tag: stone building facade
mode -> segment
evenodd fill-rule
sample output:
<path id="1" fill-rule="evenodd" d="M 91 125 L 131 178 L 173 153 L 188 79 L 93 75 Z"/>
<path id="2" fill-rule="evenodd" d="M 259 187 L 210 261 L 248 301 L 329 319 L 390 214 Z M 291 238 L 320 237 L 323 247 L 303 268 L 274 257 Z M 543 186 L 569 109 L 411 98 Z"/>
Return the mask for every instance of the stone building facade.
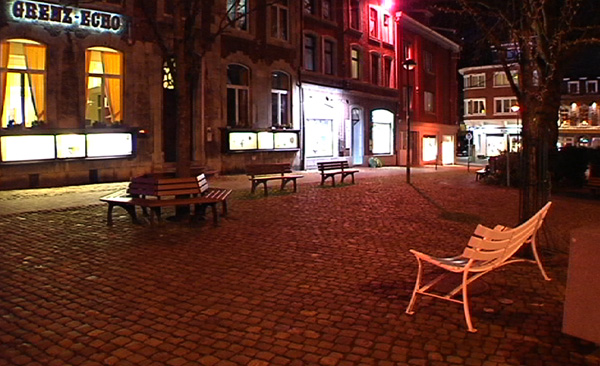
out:
<path id="1" fill-rule="evenodd" d="M 296 169 L 311 169 L 317 161 L 346 159 L 353 165 L 366 165 L 375 156 L 386 165 L 404 165 L 406 150 L 405 92 L 416 91 L 411 99 L 415 164 L 453 162 L 454 137 L 457 127 L 455 70 L 459 46 L 385 2 L 373 0 L 265 1 L 214 0 L 202 2 L 196 26 L 199 79 L 192 82 L 192 122 L 189 132 L 192 171 L 207 170 L 225 174 L 243 172 L 246 165 L 253 162 L 292 162 Z M 168 62 L 176 24 L 176 2 L 164 0 L 146 1 L 100 0 L 80 3 L 79 7 L 58 5 L 57 1 L 7 1 L 0 13 L 0 93 L 1 109 L 0 150 L 0 189 L 35 187 L 126 180 L 141 174 L 172 174 L 176 168 L 179 124 L 175 112 L 177 89 L 173 87 L 173 64 Z M 414 58 L 418 65 L 406 78 L 402 63 L 406 57 Z"/>

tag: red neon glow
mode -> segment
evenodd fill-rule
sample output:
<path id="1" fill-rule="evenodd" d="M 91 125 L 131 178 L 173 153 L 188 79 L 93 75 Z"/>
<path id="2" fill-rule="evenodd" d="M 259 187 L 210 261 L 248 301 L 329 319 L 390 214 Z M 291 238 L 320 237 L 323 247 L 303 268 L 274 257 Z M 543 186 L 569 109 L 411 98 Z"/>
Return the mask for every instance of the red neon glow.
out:
<path id="1" fill-rule="evenodd" d="M 382 7 L 387 10 L 391 10 L 394 4 L 393 0 L 382 0 Z"/>

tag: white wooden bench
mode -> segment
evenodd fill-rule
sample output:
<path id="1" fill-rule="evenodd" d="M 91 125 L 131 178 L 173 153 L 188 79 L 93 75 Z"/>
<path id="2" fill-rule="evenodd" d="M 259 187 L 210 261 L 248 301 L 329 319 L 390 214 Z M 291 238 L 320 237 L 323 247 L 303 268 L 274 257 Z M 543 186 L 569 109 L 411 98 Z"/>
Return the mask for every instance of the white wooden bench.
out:
<path id="1" fill-rule="evenodd" d="M 545 280 L 550 280 L 543 267 L 536 249 L 536 233 L 541 226 L 551 204 L 550 201 L 527 221 L 515 228 L 500 226 L 491 229 L 482 225 L 478 225 L 462 254 L 452 257 L 434 257 L 412 249 L 409 251 L 416 256 L 418 263 L 418 272 L 412 296 L 406 311 L 407 314 L 413 314 L 418 295 L 424 295 L 461 304 L 463 305 L 466 324 L 470 332 L 477 332 L 471 322 L 468 295 L 468 285 L 482 276 L 498 268 L 511 263 L 520 262 L 528 262 L 537 263 L 542 275 Z M 461 284 L 446 294 L 441 294 L 432 292 L 437 284 L 451 273 L 457 273 L 463 275 Z M 447 271 L 425 285 L 421 285 L 423 274 L 423 265 L 424 261 Z M 524 244 L 530 244 L 534 255 L 534 260 L 512 257 Z M 453 298 L 461 292 L 462 298 Z"/>

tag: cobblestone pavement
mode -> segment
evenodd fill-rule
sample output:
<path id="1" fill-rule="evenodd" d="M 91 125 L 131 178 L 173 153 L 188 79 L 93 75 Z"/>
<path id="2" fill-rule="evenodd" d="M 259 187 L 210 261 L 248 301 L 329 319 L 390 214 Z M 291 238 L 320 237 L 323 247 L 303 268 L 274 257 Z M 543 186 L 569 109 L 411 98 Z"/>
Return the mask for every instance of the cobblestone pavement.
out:
<path id="1" fill-rule="evenodd" d="M 543 261 L 553 281 L 544 281 L 535 265 L 513 264 L 486 276 L 485 285 L 472 299 L 472 316 L 479 333 L 467 333 L 461 306 L 422 298 L 413 317 L 405 314 L 417 267 L 409 247 L 441 255 L 459 252 L 477 223 L 514 225 L 517 220 L 518 195 L 515 190 L 482 184 L 463 168 L 443 168 L 433 174 L 414 174 L 412 187 L 406 184 L 402 174 L 357 174 L 357 184 L 327 188 L 307 179 L 296 194 L 248 195 L 249 183 L 245 180 L 230 200 L 230 215 L 214 228 L 210 220 L 196 224 L 165 222 L 154 227 L 132 224 L 124 212 L 117 208 L 114 227 L 106 227 L 106 207 L 96 202 L 101 193 L 119 185 L 66 188 L 73 195 L 97 195 L 94 201 L 70 199 L 75 208 L 3 210 L 0 219 L 0 365 L 167 365 L 171 366 L 286 365 L 472 365 L 600 365 L 596 347 L 560 332 L 566 279 L 568 234 L 572 228 L 597 223 L 600 211 L 597 198 L 556 196 L 542 235 Z M 35 190 L 0 194 L 0 209 L 10 202 L 51 201 L 52 194 Z M 233 178 L 218 177 L 218 185 L 240 185 Z M 70 196 L 55 189 L 55 200 L 64 201 Z"/>

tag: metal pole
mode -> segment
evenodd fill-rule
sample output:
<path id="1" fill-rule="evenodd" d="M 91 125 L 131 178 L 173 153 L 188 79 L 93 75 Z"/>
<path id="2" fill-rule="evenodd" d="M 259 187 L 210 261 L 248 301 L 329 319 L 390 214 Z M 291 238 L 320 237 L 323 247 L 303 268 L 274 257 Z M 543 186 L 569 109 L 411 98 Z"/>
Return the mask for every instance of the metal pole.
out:
<path id="1" fill-rule="evenodd" d="M 506 141 L 507 141 L 506 161 L 506 183 L 507 187 L 510 187 L 510 135 L 507 131 L 507 137 Z"/>
<path id="2" fill-rule="evenodd" d="M 410 178 L 411 156 L 411 133 L 410 110 L 410 97 L 409 84 L 410 86 L 409 77 L 409 67 L 405 65 L 407 86 L 406 87 L 406 111 L 407 133 L 407 152 L 406 157 L 407 155 L 406 170 L 406 182 L 410 185 Z"/>

